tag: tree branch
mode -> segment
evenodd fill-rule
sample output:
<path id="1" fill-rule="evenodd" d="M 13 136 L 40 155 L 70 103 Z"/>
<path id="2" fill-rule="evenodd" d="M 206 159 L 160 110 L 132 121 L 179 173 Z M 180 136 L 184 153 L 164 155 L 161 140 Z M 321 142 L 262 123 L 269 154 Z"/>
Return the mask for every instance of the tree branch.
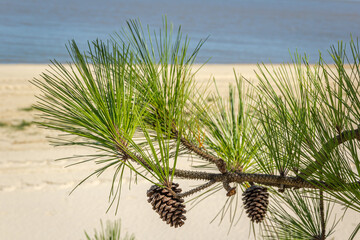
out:
<path id="1" fill-rule="evenodd" d="M 325 183 L 327 182 L 311 180 L 311 181 L 303 179 L 299 177 L 284 176 L 265 174 L 250 173 L 236 172 L 214 173 L 203 172 L 199 171 L 185 170 L 169 168 L 169 172 L 174 172 L 174 176 L 180 178 L 195 180 L 203 180 L 208 181 L 212 184 L 216 182 L 223 182 L 226 190 L 230 190 L 228 183 L 234 183 L 253 182 L 258 184 L 275 187 L 290 188 L 302 188 L 321 189 L 325 189 L 337 191 L 343 191 L 345 187 L 341 186 L 337 187 L 332 184 Z M 135 153 L 131 153 L 124 145 L 120 143 L 121 145 L 116 147 L 120 151 L 122 156 L 125 160 L 129 159 L 135 162 L 144 166 L 150 171 L 152 171 L 151 167 L 148 164 L 141 156 Z M 350 184 L 359 185 L 360 187 L 360 182 L 356 182 L 352 183 L 347 183 Z"/>
<path id="2" fill-rule="evenodd" d="M 185 138 L 182 136 L 180 136 L 180 141 L 182 144 L 184 146 L 189 150 L 197 155 L 203 159 L 207 160 L 207 161 L 215 164 L 220 172 L 222 173 L 226 173 L 227 172 L 226 165 L 225 161 L 221 158 L 216 157 L 212 155 L 205 150 L 201 148 L 200 148 L 193 144 Z M 173 132 L 173 133 L 176 139 L 179 135 L 179 133 L 174 127 Z"/>
<path id="3" fill-rule="evenodd" d="M 217 182 L 214 180 L 212 180 L 208 182 L 195 188 L 183 193 L 178 194 L 178 196 L 182 198 L 187 197 L 191 195 L 204 189 L 209 187 L 215 183 Z"/>
<path id="4" fill-rule="evenodd" d="M 336 187 L 325 182 L 312 180 L 312 181 L 305 180 L 299 177 L 294 177 L 274 175 L 264 174 L 251 173 L 235 172 L 228 172 L 223 174 L 219 173 L 211 173 L 198 171 L 186 170 L 175 169 L 174 172 L 174 176 L 180 178 L 195 180 L 200 180 L 232 183 L 232 182 L 240 184 L 244 182 L 254 182 L 258 184 L 275 187 L 294 188 L 326 189 L 337 191 L 342 191 L 344 190 L 343 186 Z M 139 156 L 132 154 L 132 155 L 128 155 L 130 159 L 139 163 L 140 161 L 143 166 L 148 166 L 146 162 Z M 360 182 L 353 183 L 348 184 L 360 185 Z M 171 167 L 169 170 L 171 173 L 173 170 Z M 132 156 L 136 156 L 135 160 Z M 150 170 L 152 169 L 148 167 Z"/>

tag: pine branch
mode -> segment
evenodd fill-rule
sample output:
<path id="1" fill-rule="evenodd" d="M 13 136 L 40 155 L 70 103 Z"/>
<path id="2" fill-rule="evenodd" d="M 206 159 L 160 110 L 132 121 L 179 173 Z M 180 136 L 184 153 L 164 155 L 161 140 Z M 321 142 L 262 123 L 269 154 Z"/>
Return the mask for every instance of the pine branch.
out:
<path id="1" fill-rule="evenodd" d="M 252 182 L 263 185 L 267 186 L 287 188 L 299 188 L 322 189 L 326 189 L 336 191 L 343 191 L 343 186 L 338 187 L 328 183 L 321 181 L 310 181 L 297 177 L 282 176 L 278 175 L 262 174 L 251 173 L 235 172 L 229 172 L 222 174 L 188 170 L 174 169 L 170 168 L 169 170 L 170 172 L 174 171 L 174 176 L 180 178 L 192 180 L 202 180 L 218 182 L 223 182 L 225 185 L 225 189 L 228 189 L 225 184 L 232 183 L 237 183 Z M 150 167 L 142 157 L 134 153 L 129 153 L 128 151 L 125 153 L 121 153 L 129 159 L 134 161 L 142 165 L 151 171 Z M 360 182 L 355 182 L 353 183 L 347 183 L 350 185 L 360 185 Z M 125 151 L 120 149 L 118 150 Z"/>
<path id="2" fill-rule="evenodd" d="M 210 162 L 215 164 L 221 173 L 225 173 L 227 172 L 226 168 L 226 164 L 224 160 L 222 158 L 218 158 L 210 154 L 204 150 L 196 146 L 183 137 L 181 137 L 181 142 L 186 148 L 190 150 L 196 154 L 200 157 Z"/>
<path id="3" fill-rule="evenodd" d="M 294 188 L 324 189 L 335 191 L 344 191 L 343 185 L 338 187 L 328 183 L 321 181 L 309 181 L 302 179 L 298 177 L 291 177 L 275 175 L 264 174 L 242 173 L 233 173 L 229 172 L 224 174 L 220 174 L 203 172 L 196 171 L 184 170 L 175 169 L 175 173 L 174 176 L 181 178 L 187 179 L 198 180 L 213 180 L 217 182 L 239 183 L 240 184 L 246 182 L 252 182 L 263 185 L 275 187 Z M 355 182 L 353 183 L 347 183 L 351 186 L 360 185 L 360 182 Z"/>
<path id="4" fill-rule="evenodd" d="M 169 172 L 174 172 L 175 177 L 194 180 L 202 180 L 218 182 L 222 182 L 228 196 L 235 194 L 234 189 L 229 186 L 229 183 L 235 183 L 252 182 L 266 186 L 279 187 L 282 189 L 289 188 L 299 188 L 322 189 L 326 189 L 336 191 L 343 191 L 343 186 L 334 186 L 334 184 L 329 184 L 323 181 L 307 180 L 303 178 L 280 175 L 262 174 L 238 172 L 212 173 L 198 171 L 175 169 L 169 168 Z M 120 154 L 119 155 L 125 161 L 129 159 L 141 165 L 151 171 L 153 170 L 144 159 L 138 154 L 129 151 L 126 144 L 118 142 L 116 147 Z M 350 140 L 349 136 L 356 137 L 360 134 L 360 130 L 356 129 L 355 131 L 347 131 L 343 133 L 331 140 L 340 144 L 346 141 L 345 139 Z M 360 185 L 360 182 L 355 182 L 347 184 L 351 185 Z M 332 146 L 330 141 L 325 144 Z M 326 145 L 322 148 L 325 149 Z"/>
<path id="5" fill-rule="evenodd" d="M 218 170 L 222 173 L 226 173 L 227 172 L 226 165 L 225 161 L 221 158 L 216 157 L 207 152 L 205 149 L 200 148 L 193 144 L 185 138 L 182 135 L 180 138 L 180 141 L 182 144 L 184 146 L 189 150 L 197 155 L 203 159 L 209 161 L 207 162 L 213 163 L 217 166 Z M 173 129 L 173 133 L 175 138 L 177 138 L 179 136 L 179 132 L 175 129 Z"/>
<path id="6" fill-rule="evenodd" d="M 322 168 L 322 167 L 329 158 L 328 157 L 330 153 L 331 152 L 337 147 L 343 143 L 354 139 L 360 139 L 360 128 L 356 128 L 358 129 L 344 131 L 340 134 L 331 139 L 323 145 L 321 149 L 315 154 L 316 161 L 311 164 L 304 169 L 299 175 L 303 178 L 305 179 L 312 174 Z"/>
<path id="7" fill-rule="evenodd" d="M 195 188 L 183 193 L 177 195 L 182 198 L 187 197 L 191 195 L 204 189 L 209 187 L 215 183 L 217 182 L 214 180 L 212 180 L 208 182 Z"/>

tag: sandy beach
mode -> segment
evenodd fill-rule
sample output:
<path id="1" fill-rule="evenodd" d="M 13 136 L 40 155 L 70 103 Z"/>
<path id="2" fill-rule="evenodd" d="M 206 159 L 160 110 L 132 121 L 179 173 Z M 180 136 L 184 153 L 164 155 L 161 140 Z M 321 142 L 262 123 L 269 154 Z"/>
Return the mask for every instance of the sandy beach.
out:
<path id="1" fill-rule="evenodd" d="M 83 164 L 70 167 L 65 167 L 74 162 L 69 160 L 55 161 L 60 158 L 80 154 L 89 153 L 89 149 L 69 147 L 56 148 L 50 145 L 47 137 L 55 137 L 57 133 L 39 128 L 31 122 L 37 119 L 37 112 L 30 107 L 36 102 L 35 95 L 40 92 L 28 82 L 50 67 L 46 65 L 0 65 L 0 239 L 10 240 L 25 239 L 29 240 L 46 239 L 85 239 L 84 230 L 92 234 L 94 229 L 100 227 L 100 219 L 107 220 L 121 219 L 123 233 L 134 234 L 138 240 L 155 239 L 159 240 L 166 239 L 250 239 L 250 223 L 245 216 L 229 231 L 230 224 L 227 218 L 219 225 L 220 217 L 210 224 L 227 199 L 224 191 L 220 191 L 199 204 L 188 212 L 186 224 L 180 229 L 171 228 L 162 222 L 146 200 L 146 191 L 151 184 L 139 178 L 138 185 L 132 185 L 130 191 L 127 185 L 130 180 L 125 178 L 124 186 L 119 209 L 116 215 L 114 206 L 107 213 L 108 203 L 108 196 L 111 185 L 112 172 L 108 172 L 98 178 L 91 178 L 70 195 L 71 190 L 84 178 L 96 168 L 95 164 Z M 196 80 L 204 83 L 212 76 L 216 78 L 221 93 L 226 93 L 228 89 L 228 84 L 235 82 L 233 69 L 248 79 L 255 79 L 254 69 L 258 66 L 242 64 L 243 65 L 206 65 L 198 72 Z M 332 239 L 347 239 L 359 221 L 359 214 L 349 211 L 342 222 L 337 227 Z M 195 183 L 181 180 L 183 190 Z M 184 158 L 180 166 L 190 165 Z M 338 207 L 338 218 L 342 212 Z"/>

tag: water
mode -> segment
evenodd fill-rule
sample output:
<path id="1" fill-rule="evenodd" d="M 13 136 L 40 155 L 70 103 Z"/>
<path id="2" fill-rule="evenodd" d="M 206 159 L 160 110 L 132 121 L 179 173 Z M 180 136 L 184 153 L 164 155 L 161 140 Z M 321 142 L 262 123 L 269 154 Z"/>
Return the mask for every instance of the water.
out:
<path id="1" fill-rule="evenodd" d="M 211 58 L 210 63 L 246 63 L 269 62 L 278 63 L 290 61 L 289 51 L 307 52 L 311 62 L 316 62 L 318 58 L 318 51 L 326 52 L 330 45 L 335 44 L 340 40 L 349 42 L 351 32 L 354 37 L 360 37 L 360 1 L 302 0 L 230 0 L 226 1 L 212 0 L 184 0 L 180 1 L 160 0 L 135 0 L 131 1 L 109 0 L 104 1 L 94 0 L 0 0 L 0 63 L 49 63 L 50 58 L 63 62 L 69 60 L 65 46 L 69 40 L 75 39 L 80 46 L 85 48 L 87 40 L 104 39 L 120 29 L 128 19 L 139 18 L 143 24 L 149 24 L 153 29 L 158 29 L 162 23 L 162 16 L 167 15 L 169 21 L 173 22 L 176 26 L 181 25 L 184 33 L 189 35 L 192 41 L 192 48 L 202 38 L 210 37 L 200 52 L 197 62 L 203 62 Z"/>

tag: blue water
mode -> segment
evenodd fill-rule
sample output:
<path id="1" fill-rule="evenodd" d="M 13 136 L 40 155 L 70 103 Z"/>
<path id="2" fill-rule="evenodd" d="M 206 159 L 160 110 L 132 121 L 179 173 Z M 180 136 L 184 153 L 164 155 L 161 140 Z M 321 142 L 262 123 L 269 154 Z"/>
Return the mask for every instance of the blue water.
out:
<path id="1" fill-rule="evenodd" d="M 139 18 L 144 25 L 149 24 L 153 29 L 158 29 L 162 23 L 162 16 L 167 15 L 169 21 L 173 22 L 175 26 L 181 25 L 184 33 L 190 36 L 192 43 L 192 48 L 202 38 L 210 37 L 199 53 L 198 62 L 203 62 L 211 58 L 210 63 L 246 63 L 269 62 L 278 63 L 290 61 L 289 51 L 294 52 L 307 53 L 311 62 L 316 62 L 318 58 L 318 51 L 326 52 L 330 45 L 335 44 L 340 40 L 348 42 L 351 34 L 355 37 L 360 37 L 360 1 L 330 0 L 223 0 L 184 0 L 180 1 L 160 0 L 133 0 L 129 1 L 111 0 L 7 0 L 0 0 L 0 63 L 49 63 L 49 59 L 56 59 L 63 62 L 69 60 L 65 46 L 69 40 L 75 39 L 80 46 L 85 48 L 86 42 L 97 38 L 104 39 L 120 29 L 128 19 Z"/>

